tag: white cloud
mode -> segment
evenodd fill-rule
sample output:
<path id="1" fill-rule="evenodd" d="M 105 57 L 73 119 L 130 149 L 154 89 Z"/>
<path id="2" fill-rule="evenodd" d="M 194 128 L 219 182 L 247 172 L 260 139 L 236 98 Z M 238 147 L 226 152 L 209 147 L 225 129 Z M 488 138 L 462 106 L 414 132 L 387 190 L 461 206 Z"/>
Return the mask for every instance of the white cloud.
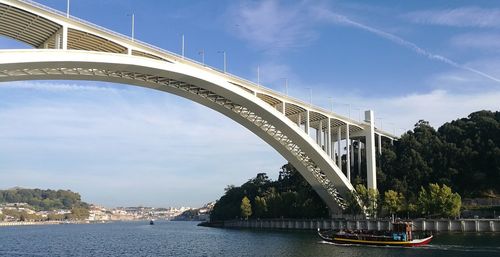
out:
<path id="1" fill-rule="evenodd" d="M 424 81 L 421 88 L 433 88 L 430 90 L 417 92 L 418 88 L 413 93 L 385 96 L 381 94 L 373 96 L 367 96 L 347 91 L 336 92 L 338 95 L 342 95 L 341 102 L 352 104 L 351 118 L 358 120 L 358 116 L 364 117 L 357 112 L 369 109 L 374 109 L 377 127 L 381 124 L 383 129 L 389 132 L 400 134 L 405 130 L 412 129 L 414 124 L 421 119 L 427 120 L 436 128 L 447 122 L 460 118 L 467 117 L 470 113 L 481 110 L 500 111 L 500 89 L 496 83 L 476 74 L 461 70 L 450 70 L 450 71 L 434 74 Z M 491 72 L 498 72 L 500 65 L 499 60 L 479 60 L 471 64 Z M 335 111 L 348 116 L 348 109 L 344 106 L 336 105 Z M 328 99 L 322 98 L 320 102 L 321 106 L 329 106 Z"/>
<path id="2" fill-rule="evenodd" d="M 452 45 L 462 48 L 469 48 L 489 51 L 494 52 L 500 52 L 500 35 L 493 33 L 467 33 L 465 34 L 457 35 L 451 39 Z"/>
<path id="3" fill-rule="evenodd" d="M 414 23 L 423 24 L 438 25 L 462 27 L 496 28 L 500 28 L 500 9 L 494 8 L 488 8 L 490 9 L 475 7 L 461 7 L 461 8 L 438 10 L 432 10 L 416 11 L 407 14 L 403 16 Z"/>
<path id="4" fill-rule="evenodd" d="M 268 172 L 275 177 L 278 169 L 285 161 L 278 153 L 252 133 L 222 115 L 197 104 L 161 92 L 133 87 L 118 90 L 117 86 L 103 90 L 92 83 L 85 85 L 70 85 L 54 83 L 25 82 L 20 84 L 0 86 L 0 121 L 0 188 L 20 185 L 36 187 L 71 188 L 79 191 L 91 201 L 97 201 L 110 206 L 126 204 L 128 198 L 138 200 L 130 204 L 141 202 L 133 193 L 138 191 L 151 192 L 151 195 L 141 194 L 141 199 L 149 199 L 145 203 L 164 203 L 174 205 L 188 204 L 196 206 L 218 198 L 227 184 L 238 184 L 260 172 Z M 185 191 L 178 188 L 200 188 L 204 191 L 196 191 L 184 196 Z M 113 188 L 104 202 L 98 195 L 108 191 Z"/>
<path id="5" fill-rule="evenodd" d="M 435 89 L 428 92 L 418 93 L 412 93 L 395 96 L 388 96 L 384 97 L 383 95 L 369 97 L 361 95 L 349 94 L 349 92 L 338 92 L 342 97 L 341 99 L 342 103 L 334 105 L 334 111 L 347 117 L 348 115 L 348 107 L 341 104 L 345 103 L 351 103 L 351 118 L 355 120 L 363 119 L 365 110 L 374 110 L 376 120 L 375 121 L 376 126 L 390 133 L 394 133 L 398 136 L 405 131 L 410 130 L 417 121 L 422 119 L 428 121 L 436 128 L 447 122 L 460 118 L 467 117 L 470 113 L 481 110 L 485 110 L 500 111 L 500 90 L 467 92 L 456 92 L 451 89 Z M 320 104 L 325 107 L 329 106 L 327 99 L 322 98 Z"/>
<path id="6" fill-rule="evenodd" d="M 251 1 L 242 2 L 229 8 L 228 13 L 231 17 L 230 22 L 231 26 L 236 26 L 237 35 L 241 38 L 250 42 L 260 48 L 266 51 L 278 51 L 284 48 L 291 48 L 305 46 L 318 37 L 312 28 L 313 21 L 307 13 L 308 3 L 302 2 L 296 4 L 286 5 L 279 1 L 271 0 L 263 0 L 265 1 L 249 2 Z"/>
<path id="7" fill-rule="evenodd" d="M 0 87 L 7 89 L 22 89 L 37 90 L 41 90 L 51 92 L 59 92 L 78 91 L 82 92 L 83 91 L 116 91 L 119 89 L 115 87 L 100 86 L 96 85 L 83 85 L 75 83 L 70 84 L 68 83 L 57 83 L 35 82 L 24 82 L 12 82 L 8 84 L 3 83 Z"/>
<path id="8" fill-rule="evenodd" d="M 456 94 L 443 90 L 435 90 L 428 93 L 418 94 L 412 94 L 400 97 L 374 100 L 373 104 L 376 108 L 383 116 L 382 124 L 385 130 L 391 131 L 391 126 L 383 125 L 385 121 L 393 122 L 401 128 L 410 129 L 418 120 L 423 119 L 429 121 L 433 126 L 438 127 L 444 123 L 455 119 L 465 117 L 472 112 L 484 109 L 498 111 L 500 107 L 498 100 L 500 97 L 500 91 L 490 92 L 480 92 L 473 94 Z"/>
<path id="9" fill-rule="evenodd" d="M 466 65 L 460 64 L 448 58 L 438 54 L 435 54 L 413 43 L 393 34 L 387 32 L 370 26 L 353 20 L 345 16 L 338 14 L 327 9 L 316 8 L 316 17 L 335 24 L 339 24 L 354 27 L 374 34 L 411 50 L 418 54 L 426 57 L 432 60 L 435 60 L 453 66 L 453 67 L 469 71 L 494 81 L 500 83 L 500 78 L 496 77 L 492 75 Z"/>
<path id="10" fill-rule="evenodd" d="M 314 3 L 305 1 L 293 6 L 280 6 L 278 1 L 270 0 L 253 3 L 246 2 L 236 7 L 230 8 L 230 13 L 233 14 L 231 21 L 238 24 L 238 35 L 262 48 L 273 51 L 279 48 L 287 48 L 305 45 L 316 38 L 313 28 L 319 24 L 324 23 L 354 27 L 374 34 L 380 37 L 393 42 L 429 59 L 441 62 L 457 68 L 469 71 L 494 81 L 500 83 L 500 78 L 494 76 L 481 70 L 465 65 L 459 63 L 444 56 L 433 53 L 411 42 L 391 33 L 354 20 L 333 11 L 329 7 L 319 3 Z M 490 15 L 489 19 L 493 19 L 494 15 Z"/>

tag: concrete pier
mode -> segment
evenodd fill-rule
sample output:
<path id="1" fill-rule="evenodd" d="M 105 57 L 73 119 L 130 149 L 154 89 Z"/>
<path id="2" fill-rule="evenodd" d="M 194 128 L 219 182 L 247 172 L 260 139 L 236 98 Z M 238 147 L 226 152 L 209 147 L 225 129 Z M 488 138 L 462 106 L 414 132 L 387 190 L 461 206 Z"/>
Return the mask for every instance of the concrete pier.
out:
<path id="1" fill-rule="evenodd" d="M 329 229 L 339 229 L 362 230 L 382 231 L 391 230 L 391 220 L 337 220 L 323 219 L 313 220 L 291 219 L 266 219 L 264 220 L 237 220 L 225 221 L 223 227 L 232 228 L 276 229 L 304 230 Z M 441 232 L 500 232 L 500 219 L 462 219 L 458 220 L 438 219 L 417 219 L 413 221 L 414 227 L 414 231 Z"/>

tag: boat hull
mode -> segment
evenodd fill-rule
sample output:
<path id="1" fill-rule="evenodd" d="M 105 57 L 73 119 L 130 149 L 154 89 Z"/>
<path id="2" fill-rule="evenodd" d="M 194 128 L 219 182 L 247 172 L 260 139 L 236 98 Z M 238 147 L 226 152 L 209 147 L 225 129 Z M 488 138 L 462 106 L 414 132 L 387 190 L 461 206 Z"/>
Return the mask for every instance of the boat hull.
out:
<path id="1" fill-rule="evenodd" d="M 429 244 L 433 237 L 432 235 L 428 237 L 421 239 L 416 239 L 409 241 L 376 241 L 368 240 L 354 239 L 338 237 L 335 236 L 331 237 L 325 237 L 319 233 L 320 237 L 324 240 L 330 242 L 338 244 L 356 244 L 360 245 L 383 246 L 390 246 L 411 247 L 415 247 Z"/>

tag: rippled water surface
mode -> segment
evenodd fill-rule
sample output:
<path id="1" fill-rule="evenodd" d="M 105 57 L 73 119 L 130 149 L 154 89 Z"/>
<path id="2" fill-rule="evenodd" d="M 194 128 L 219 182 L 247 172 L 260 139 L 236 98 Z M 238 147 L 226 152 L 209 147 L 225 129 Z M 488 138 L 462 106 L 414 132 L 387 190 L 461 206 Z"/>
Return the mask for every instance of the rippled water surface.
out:
<path id="1" fill-rule="evenodd" d="M 500 234 L 441 234 L 437 236 L 430 246 L 419 248 L 401 248 L 334 245 L 321 241 L 313 231 L 294 232 L 290 231 L 270 231 L 236 230 L 198 227 L 192 222 L 158 222 L 152 226 L 145 222 L 118 222 L 107 224 L 28 226 L 12 227 L 0 227 L 0 256 L 132 256 L 272 256 L 282 257 L 287 256 L 328 256 L 345 257 L 390 256 L 398 257 L 407 256 L 466 257 L 485 256 L 500 256 Z"/>

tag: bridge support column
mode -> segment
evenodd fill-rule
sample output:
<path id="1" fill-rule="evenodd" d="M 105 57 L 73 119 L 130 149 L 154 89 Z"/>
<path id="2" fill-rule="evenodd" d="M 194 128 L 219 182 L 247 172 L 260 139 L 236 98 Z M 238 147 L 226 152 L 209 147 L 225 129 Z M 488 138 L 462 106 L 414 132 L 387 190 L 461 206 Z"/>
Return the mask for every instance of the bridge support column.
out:
<path id="1" fill-rule="evenodd" d="M 341 171 L 342 169 L 341 152 L 341 126 L 338 127 L 337 140 L 337 165 Z"/>
<path id="2" fill-rule="evenodd" d="M 366 140 L 365 151 L 366 149 L 367 176 L 367 187 L 373 189 L 377 189 L 376 172 L 376 160 L 375 137 L 374 114 L 372 110 L 367 110 L 369 111 L 365 111 L 365 121 L 369 123 L 369 128 L 366 132 L 365 136 Z"/>
<path id="3" fill-rule="evenodd" d="M 310 115 L 309 110 L 306 110 L 305 125 L 305 132 L 309 137 L 310 133 L 309 135 L 310 123 Z"/>
<path id="4" fill-rule="evenodd" d="M 325 137 L 325 145 L 326 151 L 328 156 L 331 156 L 331 122 L 330 118 L 327 118 L 327 127 Z"/>
<path id="5" fill-rule="evenodd" d="M 354 146 L 355 140 L 352 140 L 351 138 L 350 143 L 350 168 L 351 166 L 352 170 L 354 170 L 355 162 L 355 157 Z"/>
<path id="6" fill-rule="evenodd" d="M 378 134 L 378 152 L 380 156 L 382 153 L 382 145 L 381 134 Z"/>
<path id="7" fill-rule="evenodd" d="M 324 149 L 322 143 L 322 127 L 323 123 L 321 119 L 319 122 L 319 126 L 318 127 L 316 136 L 317 140 L 317 144 L 323 149 Z"/>
<path id="8" fill-rule="evenodd" d="M 63 26 L 62 29 L 62 48 L 63 50 L 67 50 L 68 48 L 68 28 L 67 26 Z"/>
<path id="9" fill-rule="evenodd" d="M 361 159 L 362 161 L 361 155 L 362 151 L 361 147 L 362 149 L 362 144 L 361 140 L 358 140 L 358 155 L 357 160 L 358 174 L 361 174 Z"/>
<path id="10" fill-rule="evenodd" d="M 286 108 L 285 110 L 286 107 L 285 102 L 282 102 L 281 108 L 281 112 L 285 115 L 286 115 Z"/>
<path id="11" fill-rule="evenodd" d="M 350 170 L 351 163 L 350 152 L 351 152 L 350 147 L 351 149 L 350 141 L 349 124 L 346 124 L 346 132 L 345 136 L 346 150 L 346 176 L 349 182 L 351 181 Z"/>
<path id="12" fill-rule="evenodd" d="M 61 49 L 61 34 L 62 33 L 58 32 L 55 34 L 54 43 L 54 48 L 57 49 Z"/>

